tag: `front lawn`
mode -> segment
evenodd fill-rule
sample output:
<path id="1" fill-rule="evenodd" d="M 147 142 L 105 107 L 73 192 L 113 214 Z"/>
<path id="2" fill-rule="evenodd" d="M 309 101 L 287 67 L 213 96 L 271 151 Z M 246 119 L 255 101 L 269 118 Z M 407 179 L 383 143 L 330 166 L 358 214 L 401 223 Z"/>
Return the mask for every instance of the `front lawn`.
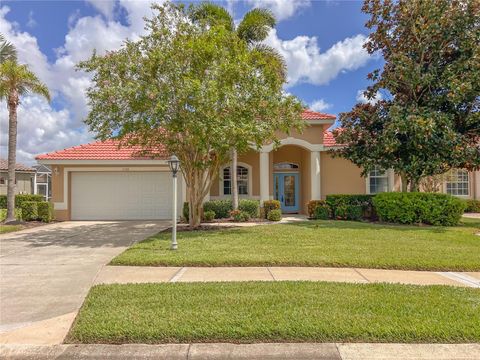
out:
<path id="1" fill-rule="evenodd" d="M 8 225 L 0 224 L 0 234 L 12 232 L 20 230 L 23 228 L 21 225 Z"/>
<path id="2" fill-rule="evenodd" d="M 92 288 L 66 340 L 75 343 L 147 343 L 230 342 L 403 342 L 451 343 L 480 342 L 480 290 L 442 286 L 422 286 L 379 284 L 348 284 L 313 282 L 241 282 L 237 283 L 189 283 L 102 285 Z"/>
<path id="3" fill-rule="evenodd" d="M 480 231 L 480 221 L 471 219 L 464 219 L 461 226 L 453 227 L 445 227 L 386 225 L 341 221 L 314 221 L 297 223 L 259 226 L 254 227 L 178 233 L 179 250 L 170 251 L 170 232 L 164 232 L 134 245 L 112 260 L 111 265 L 178 266 L 319 266 L 454 271 L 480 271 L 480 237 L 474 234 Z"/>

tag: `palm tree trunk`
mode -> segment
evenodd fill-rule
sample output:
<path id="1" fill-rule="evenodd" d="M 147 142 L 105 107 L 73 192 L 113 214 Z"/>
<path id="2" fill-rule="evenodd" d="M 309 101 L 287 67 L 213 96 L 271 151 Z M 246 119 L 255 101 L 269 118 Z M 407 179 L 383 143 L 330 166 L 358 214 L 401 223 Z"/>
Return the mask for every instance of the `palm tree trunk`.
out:
<path id="1" fill-rule="evenodd" d="M 9 122 L 8 154 L 8 174 L 7 197 L 7 210 L 6 223 L 15 221 L 15 192 L 16 188 L 15 179 L 16 152 L 17 132 L 17 117 L 18 95 L 15 93 L 8 98 Z"/>
<path id="2" fill-rule="evenodd" d="M 231 163 L 231 172 L 230 170 L 231 178 L 231 184 L 232 204 L 233 210 L 238 210 L 239 200 L 237 181 L 237 165 L 238 161 L 237 156 L 237 152 L 235 148 L 232 148 L 231 153 L 232 162 Z"/>

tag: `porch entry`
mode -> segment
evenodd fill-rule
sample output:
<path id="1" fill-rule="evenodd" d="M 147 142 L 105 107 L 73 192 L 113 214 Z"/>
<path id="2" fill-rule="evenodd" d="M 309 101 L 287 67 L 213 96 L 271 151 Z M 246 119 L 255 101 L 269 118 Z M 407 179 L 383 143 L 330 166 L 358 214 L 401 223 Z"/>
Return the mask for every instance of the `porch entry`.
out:
<path id="1" fill-rule="evenodd" d="M 282 212 L 289 213 L 294 213 L 299 211 L 299 173 L 274 173 L 274 199 L 279 200 L 281 204 L 281 208 Z"/>

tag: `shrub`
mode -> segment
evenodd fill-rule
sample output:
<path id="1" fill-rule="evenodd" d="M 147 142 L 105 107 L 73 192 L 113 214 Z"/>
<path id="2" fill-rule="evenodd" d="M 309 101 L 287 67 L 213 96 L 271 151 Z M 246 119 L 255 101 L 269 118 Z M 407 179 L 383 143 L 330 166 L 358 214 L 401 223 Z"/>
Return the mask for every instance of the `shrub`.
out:
<path id="1" fill-rule="evenodd" d="M 465 208 L 465 202 L 450 195 L 434 193 L 394 193 L 383 193 L 379 194 L 372 200 L 377 213 L 382 221 L 406 224 L 422 223 L 427 224 L 445 226 L 452 226 L 457 225 Z"/>
<path id="2" fill-rule="evenodd" d="M 376 217 L 372 201 L 375 195 L 356 194 L 354 195 L 338 194 L 333 195 L 326 195 L 326 203 L 330 208 L 332 212 L 332 216 L 335 218 L 347 218 L 346 215 L 347 209 L 344 208 L 347 206 L 360 206 L 362 212 L 361 217 L 371 219 Z M 356 212 L 359 210 L 351 210 L 350 211 Z"/>
<path id="3" fill-rule="evenodd" d="M 189 222 L 189 202 L 184 202 L 183 205 L 182 211 L 182 215 L 183 217 L 186 222 Z"/>
<path id="4" fill-rule="evenodd" d="M 319 206 L 325 206 L 326 204 L 327 203 L 323 200 L 310 200 L 307 204 L 307 211 L 309 218 L 315 218 L 315 211 L 318 205 Z"/>
<path id="5" fill-rule="evenodd" d="M 268 212 L 268 214 L 267 219 L 271 221 L 280 221 L 282 217 L 281 210 L 279 209 L 273 209 Z"/>
<path id="6" fill-rule="evenodd" d="M 465 212 L 476 213 L 480 213 L 480 201 L 478 200 L 473 200 L 469 199 L 471 200 L 465 200 L 465 206 L 466 204 Z"/>
<path id="7" fill-rule="evenodd" d="M 239 205 L 238 209 L 249 214 L 250 218 L 258 218 L 259 216 L 259 208 L 260 208 L 258 200 L 248 199 L 243 199 L 239 201 Z"/>
<path id="8" fill-rule="evenodd" d="M 25 202 L 31 201 L 38 202 L 44 201 L 44 197 L 42 195 L 30 194 L 17 194 L 15 197 L 15 207 L 18 208 L 22 208 L 22 204 Z M 0 195 L 0 208 L 2 209 L 6 209 L 7 207 L 7 199 L 6 195 Z"/>
<path id="9" fill-rule="evenodd" d="M 362 219 L 363 215 L 363 211 L 362 206 L 358 205 L 342 205 L 338 207 L 337 206 L 336 217 L 337 219 L 350 220 L 358 221 L 358 220 Z"/>
<path id="10" fill-rule="evenodd" d="M 0 222 L 5 221 L 6 219 L 7 213 L 7 209 L 0 209 Z M 15 214 L 15 218 L 18 220 L 22 220 L 22 212 L 20 208 L 15 208 L 14 212 Z"/>
<path id="11" fill-rule="evenodd" d="M 233 208 L 231 200 L 212 200 L 204 203 L 203 208 L 204 212 L 209 211 L 214 211 L 215 213 L 215 218 L 219 219 L 223 218 L 227 218 L 230 216 L 230 212 Z"/>
<path id="12" fill-rule="evenodd" d="M 21 208 L 22 212 L 23 220 L 27 221 L 31 221 L 39 219 L 38 218 L 38 202 L 32 201 L 24 201 Z"/>
<path id="13" fill-rule="evenodd" d="M 310 216 L 311 218 L 325 220 L 329 219 L 331 215 L 331 211 L 329 207 L 325 204 L 319 204 L 321 205 L 317 205 L 314 211 L 313 216 Z"/>
<path id="14" fill-rule="evenodd" d="M 208 222 L 208 221 L 212 221 L 215 217 L 215 212 L 211 210 L 207 211 L 206 210 L 203 214 L 203 216 L 204 220 Z"/>
<path id="15" fill-rule="evenodd" d="M 41 202 L 37 202 L 38 213 L 38 219 L 42 221 L 47 223 L 52 221 L 54 218 L 53 206 L 52 203 L 45 201 Z"/>
<path id="16" fill-rule="evenodd" d="M 247 212 L 239 210 L 232 210 L 230 213 L 231 216 L 235 222 L 244 222 L 249 220 L 250 219 L 250 215 Z"/>
<path id="17" fill-rule="evenodd" d="M 265 218 L 269 219 L 268 218 L 269 214 L 270 211 L 275 210 L 280 210 L 281 205 L 279 200 L 267 200 L 263 202 L 263 206 Z"/>

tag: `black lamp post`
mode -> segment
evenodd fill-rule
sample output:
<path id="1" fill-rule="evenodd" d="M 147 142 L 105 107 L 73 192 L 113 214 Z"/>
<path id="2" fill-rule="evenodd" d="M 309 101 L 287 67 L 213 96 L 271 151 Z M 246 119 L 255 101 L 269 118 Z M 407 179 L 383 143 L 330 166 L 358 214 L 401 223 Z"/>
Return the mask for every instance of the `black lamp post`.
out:
<path id="1" fill-rule="evenodd" d="M 172 173 L 173 181 L 173 190 L 172 225 L 172 232 L 171 249 L 176 251 L 178 247 L 176 238 L 177 224 L 177 174 L 180 167 L 180 160 L 173 154 L 168 161 L 169 166 Z"/>

